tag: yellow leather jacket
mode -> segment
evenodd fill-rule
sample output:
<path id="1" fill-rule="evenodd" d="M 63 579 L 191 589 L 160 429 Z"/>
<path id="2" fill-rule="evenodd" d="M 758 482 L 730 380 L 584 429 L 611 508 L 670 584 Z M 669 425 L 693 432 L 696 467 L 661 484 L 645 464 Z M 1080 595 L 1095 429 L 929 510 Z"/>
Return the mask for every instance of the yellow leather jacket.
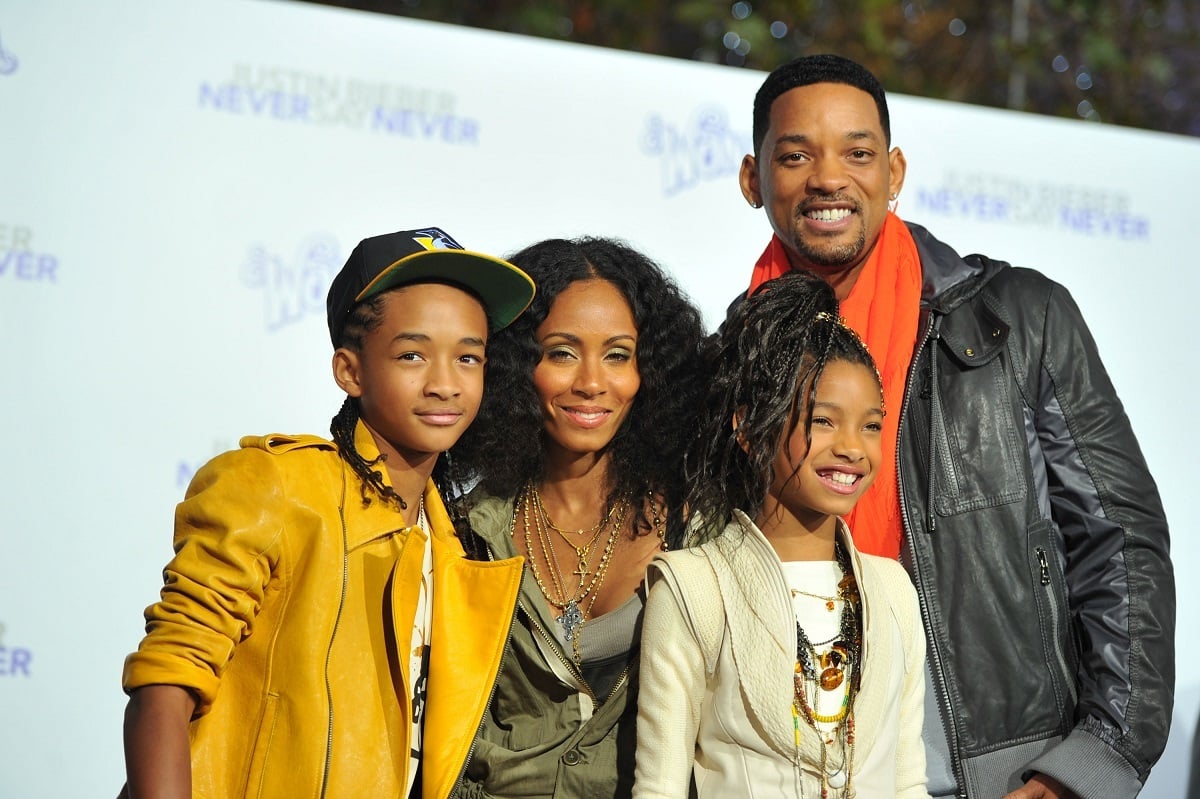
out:
<path id="1" fill-rule="evenodd" d="M 191 731 L 194 797 L 291 797 L 402 796 L 410 764 L 411 713 L 408 656 L 426 535 L 419 527 L 403 527 L 399 513 L 376 497 L 364 508 L 358 477 L 340 457 L 334 444 L 316 436 L 243 437 L 240 449 L 219 455 L 197 473 L 176 513 L 173 560 L 166 566 L 160 601 L 146 609 L 147 635 L 125 664 L 123 686 L 127 692 L 154 683 L 188 688 L 199 700 Z M 522 571 L 521 558 L 482 563 L 466 559 L 436 489 L 430 482 L 424 497 L 432 538 L 434 572 L 432 626 L 421 771 L 424 799 L 447 797 L 463 767 L 489 697 L 510 628 Z M 354 441 L 367 460 L 379 455 L 370 433 L 360 422 Z"/>

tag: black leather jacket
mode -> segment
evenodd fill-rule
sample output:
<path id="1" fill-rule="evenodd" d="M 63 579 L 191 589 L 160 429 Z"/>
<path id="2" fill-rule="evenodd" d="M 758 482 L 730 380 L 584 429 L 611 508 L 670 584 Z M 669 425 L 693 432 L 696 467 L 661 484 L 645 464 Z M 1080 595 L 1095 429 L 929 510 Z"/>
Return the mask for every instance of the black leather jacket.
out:
<path id="1" fill-rule="evenodd" d="M 1055 777 L 1085 799 L 1135 797 L 1165 745 L 1173 702 L 1175 597 L 1167 525 L 1154 481 L 1080 312 L 1066 290 L 1041 274 L 975 255 L 962 258 L 919 226 L 909 225 L 919 247 L 924 283 L 918 341 L 901 414 L 898 456 L 905 543 L 903 557 L 918 590 L 928 641 L 929 666 L 957 781 L 965 796 L 998 798 L 1034 771 Z"/>

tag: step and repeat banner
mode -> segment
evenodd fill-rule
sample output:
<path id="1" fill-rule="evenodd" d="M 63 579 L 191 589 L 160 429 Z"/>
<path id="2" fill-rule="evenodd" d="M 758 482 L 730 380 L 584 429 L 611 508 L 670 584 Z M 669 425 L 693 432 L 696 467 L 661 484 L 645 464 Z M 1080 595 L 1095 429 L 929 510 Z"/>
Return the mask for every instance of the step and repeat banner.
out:
<path id="1" fill-rule="evenodd" d="M 359 238 L 400 229 L 441 225 L 468 248 L 503 254 L 545 237 L 597 234 L 623 237 L 670 269 L 715 326 L 769 238 L 767 220 L 739 196 L 737 167 L 750 146 L 751 104 L 761 73 L 271 0 L 5 0 L 0 11 L 0 326 L 4 351 L 0 518 L 0 798 L 113 796 L 123 779 L 121 665 L 142 635 L 142 609 L 156 598 L 170 546 L 173 509 L 198 466 L 248 433 L 325 432 L 342 399 L 331 378 L 323 299 L 328 283 Z M 1189 498 L 1197 439 L 1188 409 L 1197 396 L 1195 190 L 1200 184 L 1200 141 L 896 96 L 891 98 L 894 138 L 910 165 L 898 212 L 959 248 L 1038 268 L 1070 287 L 1090 322 L 1157 479 L 1172 523 L 1182 629 L 1190 629 L 1200 588 L 1189 576 L 1200 564 L 1197 503 Z M 1155 799 L 1181 798 L 1200 694 L 1200 644 L 1181 632 L 1177 713 L 1170 747 L 1143 795 Z"/>

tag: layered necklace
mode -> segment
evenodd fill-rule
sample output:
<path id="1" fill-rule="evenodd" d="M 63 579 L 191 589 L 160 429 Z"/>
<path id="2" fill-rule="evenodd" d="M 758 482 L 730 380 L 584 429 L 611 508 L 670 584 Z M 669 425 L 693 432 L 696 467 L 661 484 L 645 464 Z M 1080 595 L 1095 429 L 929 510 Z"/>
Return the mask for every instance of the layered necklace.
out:
<path id="1" fill-rule="evenodd" d="M 861 679 L 861 602 L 854 575 L 850 567 L 848 554 L 839 540 L 835 545 L 835 556 L 842 573 L 836 598 L 793 589 L 793 595 L 803 595 L 823 601 L 831 613 L 840 601 L 842 607 L 838 631 L 831 639 L 813 643 L 797 619 L 797 647 L 794 680 L 793 716 L 797 747 L 800 743 L 801 721 L 817 732 L 821 742 L 821 799 L 829 799 L 830 789 L 841 790 L 844 797 L 854 797 L 851 782 L 854 736 L 853 704 Z M 837 712 L 822 715 L 816 711 L 821 691 L 831 692 L 842 690 L 842 700 Z M 839 746 L 842 755 L 839 766 L 829 771 L 829 745 Z M 817 647 L 829 647 L 822 652 Z"/>
<path id="2" fill-rule="evenodd" d="M 550 519 L 536 486 L 531 482 L 523 490 L 514 513 L 514 521 L 518 514 L 523 520 L 526 549 L 532 573 L 538 587 L 548 604 L 561 611 L 557 621 L 562 626 L 564 639 L 571 644 L 576 664 L 580 662 L 579 637 L 582 626 L 589 617 L 608 570 L 619 535 L 624 526 L 630 504 L 627 499 L 609 505 L 597 524 L 587 529 L 565 530 Z M 568 574 L 560 567 L 554 544 L 554 534 L 567 543 L 576 556 L 576 569 Z M 549 575 L 549 586 L 539 567 L 538 551 Z M 602 539 L 605 545 L 597 546 Z"/>

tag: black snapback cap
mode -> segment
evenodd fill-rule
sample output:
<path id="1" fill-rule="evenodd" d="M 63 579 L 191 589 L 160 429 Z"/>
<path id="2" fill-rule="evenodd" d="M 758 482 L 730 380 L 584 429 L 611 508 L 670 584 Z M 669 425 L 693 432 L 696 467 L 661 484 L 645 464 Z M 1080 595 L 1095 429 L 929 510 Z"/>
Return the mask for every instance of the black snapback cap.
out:
<path id="1" fill-rule="evenodd" d="M 349 312 L 358 303 L 391 288 L 405 284 L 426 281 L 444 281 L 463 286 L 476 294 L 483 302 L 491 330 L 496 331 L 508 325 L 525 310 L 533 299 L 535 287 L 531 278 L 519 268 L 500 258 L 464 249 L 446 232 L 436 226 L 391 233 L 364 239 L 355 248 L 331 284 L 327 298 L 327 317 L 332 343 L 336 346 Z"/>

